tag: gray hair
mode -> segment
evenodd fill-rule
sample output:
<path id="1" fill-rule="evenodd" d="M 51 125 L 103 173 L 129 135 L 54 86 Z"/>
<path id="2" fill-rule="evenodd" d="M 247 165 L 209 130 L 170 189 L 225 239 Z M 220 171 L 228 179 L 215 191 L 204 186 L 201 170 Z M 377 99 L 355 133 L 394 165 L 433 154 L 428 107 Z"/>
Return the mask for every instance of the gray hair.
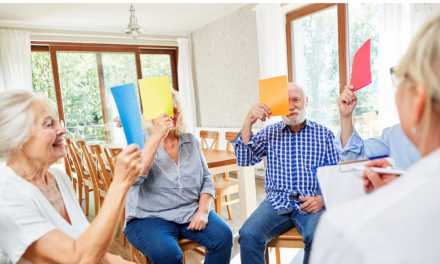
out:
<path id="1" fill-rule="evenodd" d="M 35 116 L 32 110 L 32 106 L 35 102 L 43 99 L 43 98 L 29 91 L 21 90 L 13 90 L 0 93 L 0 159 L 8 158 L 8 156 L 11 152 L 20 148 L 30 138 Z"/>

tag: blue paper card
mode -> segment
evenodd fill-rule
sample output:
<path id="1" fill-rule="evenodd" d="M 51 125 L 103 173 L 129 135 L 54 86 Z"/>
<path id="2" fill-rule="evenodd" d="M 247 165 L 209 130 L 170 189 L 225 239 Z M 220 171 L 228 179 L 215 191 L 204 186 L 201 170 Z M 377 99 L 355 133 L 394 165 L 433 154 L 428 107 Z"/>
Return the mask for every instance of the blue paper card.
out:
<path id="1" fill-rule="evenodd" d="M 141 121 L 141 116 L 140 109 L 138 101 L 138 95 L 134 84 L 130 83 L 131 84 L 126 84 L 112 87 L 111 89 L 119 114 L 120 119 L 126 138 L 128 144 L 137 144 L 140 148 L 144 148 L 144 134 L 142 128 Z"/>

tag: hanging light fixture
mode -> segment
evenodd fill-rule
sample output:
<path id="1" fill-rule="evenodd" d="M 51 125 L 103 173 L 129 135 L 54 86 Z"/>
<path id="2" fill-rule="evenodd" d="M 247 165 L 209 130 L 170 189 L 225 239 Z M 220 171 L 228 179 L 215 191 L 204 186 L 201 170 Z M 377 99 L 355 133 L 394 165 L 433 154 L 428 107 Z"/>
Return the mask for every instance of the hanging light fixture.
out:
<path id="1" fill-rule="evenodd" d="M 142 31 L 138 23 L 137 19 L 135 15 L 135 9 L 133 5 L 131 4 L 130 3 L 130 8 L 129 12 L 130 12 L 129 22 L 127 26 L 124 30 L 124 32 L 128 35 L 129 35 L 134 39 L 142 33 Z"/>

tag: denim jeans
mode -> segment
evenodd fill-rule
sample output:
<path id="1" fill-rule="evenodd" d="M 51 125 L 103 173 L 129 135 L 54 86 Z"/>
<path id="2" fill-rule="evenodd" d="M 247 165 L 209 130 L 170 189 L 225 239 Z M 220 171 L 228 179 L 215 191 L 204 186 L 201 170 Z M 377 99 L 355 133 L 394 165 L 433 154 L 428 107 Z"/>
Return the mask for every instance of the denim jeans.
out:
<path id="1" fill-rule="evenodd" d="M 162 263 L 166 264 L 183 263 L 183 253 L 180 248 L 178 242 L 178 238 L 186 238 L 198 243 L 207 248 L 207 254 L 205 258 L 205 263 L 210 264 L 224 264 L 230 262 L 232 243 L 233 238 L 231 230 L 227 225 L 216 213 L 211 211 L 209 214 L 207 227 L 200 231 L 192 231 L 187 228 L 189 224 L 179 224 L 158 218 L 154 218 L 134 219 L 128 222 L 125 230 L 125 234 L 130 243 L 143 253 L 153 263 Z"/>
<path id="2" fill-rule="evenodd" d="M 246 221 L 239 231 L 239 235 L 241 262 L 243 264 L 264 264 L 264 253 L 266 245 L 269 242 L 275 237 L 295 226 L 304 239 L 305 247 L 304 264 L 307 264 L 309 259 L 313 237 L 318 222 L 323 210 L 317 213 L 311 214 L 302 214 L 295 210 L 289 214 L 278 215 L 270 203 L 265 199 Z"/>

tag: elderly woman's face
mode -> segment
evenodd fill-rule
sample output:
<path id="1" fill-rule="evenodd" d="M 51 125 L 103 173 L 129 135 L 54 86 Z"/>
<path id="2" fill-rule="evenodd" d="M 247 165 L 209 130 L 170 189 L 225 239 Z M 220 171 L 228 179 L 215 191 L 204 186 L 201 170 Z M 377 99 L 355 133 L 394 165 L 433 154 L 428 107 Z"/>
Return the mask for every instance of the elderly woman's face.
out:
<path id="1" fill-rule="evenodd" d="M 23 150 L 30 159 L 45 163 L 51 164 L 55 162 L 66 154 L 64 144 L 64 137 L 66 132 L 65 128 L 62 128 L 55 114 L 43 101 L 36 101 L 33 106 L 33 113 L 35 117 L 30 139 L 23 145 Z"/>
<path id="2" fill-rule="evenodd" d="M 416 124 L 414 106 L 415 108 L 413 89 L 410 89 L 415 85 L 412 81 L 407 79 L 403 79 L 398 86 L 396 92 L 395 96 L 395 100 L 399 116 L 400 122 L 401 127 L 404 132 L 412 142 L 416 144 L 417 138 L 416 140 L 416 135 L 411 131 Z"/>

